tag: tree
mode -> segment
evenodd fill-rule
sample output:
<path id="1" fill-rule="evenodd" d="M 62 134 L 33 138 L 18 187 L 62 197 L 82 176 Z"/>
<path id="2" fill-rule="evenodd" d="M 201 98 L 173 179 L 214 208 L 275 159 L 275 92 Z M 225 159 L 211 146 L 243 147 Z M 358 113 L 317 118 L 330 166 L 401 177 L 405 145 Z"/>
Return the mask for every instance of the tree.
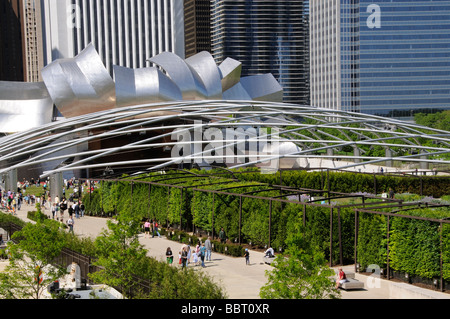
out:
<path id="1" fill-rule="evenodd" d="M 8 242 L 7 252 L 9 256 L 9 264 L 3 273 L 0 273 L 0 298 L 9 299 L 40 299 L 47 286 L 65 274 L 66 270 L 62 267 L 50 266 L 56 257 L 60 255 L 61 251 L 65 244 L 64 237 L 56 225 L 45 225 L 39 221 L 35 224 L 28 223 L 24 226 L 21 231 L 15 232 L 11 238 L 17 243 Z"/>
<path id="2" fill-rule="evenodd" d="M 139 242 L 138 237 L 140 229 L 140 223 L 130 212 L 123 212 L 118 214 L 116 223 L 110 220 L 106 223 L 110 231 L 104 231 L 100 236 L 96 238 L 95 244 L 99 254 L 98 258 L 93 265 L 100 266 L 100 270 L 88 275 L 96 282 L 100 282 L 118 288 L 126 298 L 132 298 L 131 289 L 135 283 L 135 277 L 141 268 L 145 263 L 146 254 L 147 252 Z"/>
<path id="3" fill-rule="evenodd" d="M 303 231 L 297 231 L 286 240 L 288 247 L 286 251 L 287 256 L 278 255 L 272 264 L 275 268 L 271 271 L 265 271 L 269 281 L 260 289 L 260 297 L 266 299 L 325 299 L 329 298 L 333 299 L 341 297 L 339 291 L 335 289 L 334 282 L 329 278 L 334 275 L 334 271 L 326 266 L 326 261 L 323 254 L 319 250 L 314 248 L 308 240 L 304 238 Z"/>

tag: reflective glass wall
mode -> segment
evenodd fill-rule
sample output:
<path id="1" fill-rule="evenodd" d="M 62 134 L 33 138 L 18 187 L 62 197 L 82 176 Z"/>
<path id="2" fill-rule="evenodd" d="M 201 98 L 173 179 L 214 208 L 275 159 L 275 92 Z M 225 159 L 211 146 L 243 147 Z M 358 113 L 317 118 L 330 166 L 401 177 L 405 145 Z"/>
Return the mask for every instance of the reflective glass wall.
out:
<path id="1" fill-rule="evenodd" d="M 283 88 L 284 96 L 284 102 L 303 104 L 309 104 L 310 100 L 309 75 L 309 55 L 308 0 L 279 0 L 275 1 L 259 0 L 213 0 L 211 9 L 212 53 L 217 63 L 221 63 L 225 58 L 229 57 L 242 62 L 242 77 L 259 74 L 270 73 L 274 76 Z"/>
<path id="2" fill-rule="evenodd" d="M 359 48 L 359 68 L 357 76 L 359 76 L 359 100 L 361 112 L 385 116 L 406 117 L 411 116 L 416 112 L 428 112 L 446 109 L 450 109 L 450 1 L 438 0 L 423 0 L 419 1 L 405 0 L 359 0 L 359 38 L 357 44 Z"/>

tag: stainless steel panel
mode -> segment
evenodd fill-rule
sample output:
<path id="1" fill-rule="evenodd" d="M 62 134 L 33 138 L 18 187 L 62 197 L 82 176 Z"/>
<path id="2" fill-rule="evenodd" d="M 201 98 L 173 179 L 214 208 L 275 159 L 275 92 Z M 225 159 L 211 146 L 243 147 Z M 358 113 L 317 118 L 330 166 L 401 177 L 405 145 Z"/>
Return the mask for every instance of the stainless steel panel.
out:
<path id="1" fill-rule="evenodd" d="M 169 78 L 178 86 L 182 93 L 183 100 L 195 100 L 204 99 L 206 95 L 205 91 L 200 91 L 197 85 L 193 75 L 189 67 L 184 60 L 175 54 L 170 52 L 163 52 L 147 60 L 155 64 L 163 69 L 166 73 Z"/>
<path id="2" fill-rule="evenodd" d="M 242 63 L 238 61 L 228 57 L 219 65 L 219 70 L 221 78 L 222 90 L 224 92 L 236 85 L 240 81 L 242 68 Z"/>
<path id="3" fill-rule="evenodd" d="M 251 76 L 241 78 L 240 82 L 244 88 L 250 96 L 252 100 L 260 101 L 281 102 L 283 101 L 283 90 L 281 86 L 271 73 L 264 74 Z"/>
<path id="4" fill-rule="evenodd" d="M 42 76 L 49 93 L 58 109 L 63 116 L 67 118 L 113 108 L 115 107 L 115 86 L 113 81 L 92 44 L 90 44 L 78 55 L 74 58 L 62 59 L 56 60 L 45 67 L 42 71 Z"/>
<path id="5" fill-rule="evenodd" d="M 217 66 L 214 59 L 210 53 L 206 51 L 202 51 L 184 60 L 191 70 L 197 83 L 198 89 L 204 89 L 206 93 L 206 99 L 222 99 L 222 90 L 221 77 Z"/>
<path id="6" fill-rule="evenodd" d="M 20 82 L 0 81 L 0 133 L 12 133 L 25 131 L 52 121 L 53 103 L 43 82 Z"/>
<path id="7" fill-rule="evenodd" d="M 180 90 L 176 84 L 158 69 L 154 67 L 146 68 L 134 69 L 118 66 L 114 66 L 114 77 L 116 85 L 116 100 L 117 106 L 122 106 L 165 101 L 174 101 L 182 99 L 182 95 Z"/>

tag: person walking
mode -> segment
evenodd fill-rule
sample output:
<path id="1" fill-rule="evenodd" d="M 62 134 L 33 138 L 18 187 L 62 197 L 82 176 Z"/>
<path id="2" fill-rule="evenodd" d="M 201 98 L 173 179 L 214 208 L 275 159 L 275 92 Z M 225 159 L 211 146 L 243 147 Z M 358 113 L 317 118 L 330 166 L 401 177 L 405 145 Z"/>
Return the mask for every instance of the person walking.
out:
<path id="1" fill-rule="evenodd" d="M 67 221 L 67 223 L 69 227 L 69 233 L 70 231 L 73 235 L 74 231 L 73 229 L 74 225 L 74 221 L 72 216 L 70 216 L 70 217 Z"/>
<path id="2" fill-rule="evenodd" d="M 200 255 L 201 261 L 201 265 L 204 269 L 206 267 L 204 263 L 206 252 L 205 244 L 204 245 L 204 242 L 200 248 Z"/>
<path id="3" fill-rule="evenodd" d="M 182 248 L 181 255 L 181 259 L 182 269 L 186 269 L 187 259 L 187 248 L 186 246 Z"/>
<path id="4" fill-rule="evenodd" d="M 63 198 L 59 205 L 60 211 L 60 221 L 63 222 L 64 212 L 67 208 L 67 202 L 65 198 L 63 196 Z"/>
<path id="5" fill-rule="evenodd" d="M 206 257 L 206 261 L 211 261 L 212 245 L 211 240 L 209 235 L 205 242 L 206 254 L 205 259 Z"/>
<path id="6" fill-rule="evenodd" d="M 173 255 L 172 251 L 170 247 L 168 247 L 166 251 L 166 260 L 169 265 L 171 265 L 173 262 Z"/>
<path id="7" fill-rule="evenodd" d="M 159 232 L 158 231 L 158 224 L 155 219 L 154 221 L 153 219 L 153 229 L 152 238 L 154 237 L 155 233 L 157 234 L 160 239 L 161 237 L 161 236 Z"/>
<path id="8" fill-rule="evenodd" d="M 80 199 L 80 216 L 83 217 L 84 215 L 85 207 L 82 201 Z"/>
<path id="9" fill-rule="evenodd" d="M 250 265 L 249 258 L 249 251 L 246 247 L 244 254 L 245 259 L 246 263 L 246 265 Z"/>
<path id="10" fill-rule="evenodd" d="M 75 217 L 78 219 L 80 218 L 79 210 L 80 212 L 79 206 L 79 202 L 77 201 L 74 205 L 73 209 L 74 208 Z"/>
<path id="11" fill-rule="evenodd" d="M 144 224 L 144 237 L 150 237 L 150 221 L 147 219 Z"/>
<path id="12" fill-rule="evenodd" d="M 51 214 L 52 212 L 52 219 L 55 219 L 56 209 L 56 204 L 54 203 L 52 203 Z"/>
<path id="13" fill-rule="evenodd" d="M 226 242 L 226 238 L 225 233 L 223 227 L 222 227 L 219 233 L 219 238 L 222 244 L 224 244 Z"/>

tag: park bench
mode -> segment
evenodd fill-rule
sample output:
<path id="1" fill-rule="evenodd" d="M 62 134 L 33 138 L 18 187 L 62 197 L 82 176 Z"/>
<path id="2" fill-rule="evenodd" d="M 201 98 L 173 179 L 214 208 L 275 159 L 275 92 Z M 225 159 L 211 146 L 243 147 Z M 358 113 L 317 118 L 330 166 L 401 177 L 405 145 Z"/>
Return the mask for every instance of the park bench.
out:
<path id="1" fill-rule="evenodd" d="M 344 271 L 347 279 L 348 281 L 340 285 L 340 289 L 341 288 L 345 290 L 362 289 L 364 288 L 364 283 L 356 279 L 355 278 L 355 273 L 350 271 Z"/>

